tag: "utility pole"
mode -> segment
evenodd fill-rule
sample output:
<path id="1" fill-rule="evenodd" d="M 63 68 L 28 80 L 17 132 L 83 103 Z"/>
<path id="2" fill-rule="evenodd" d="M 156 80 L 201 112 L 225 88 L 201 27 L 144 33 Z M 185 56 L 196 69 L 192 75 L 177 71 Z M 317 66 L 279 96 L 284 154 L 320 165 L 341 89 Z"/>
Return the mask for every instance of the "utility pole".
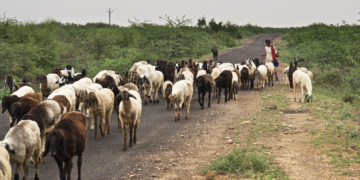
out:
<path id="1" fill-rule="evenodd" d="M 109 29 L 111 26 L 111 13 L 113 12 L 109 7 L 109 10 L 107 11 L 109 14 Z"/>

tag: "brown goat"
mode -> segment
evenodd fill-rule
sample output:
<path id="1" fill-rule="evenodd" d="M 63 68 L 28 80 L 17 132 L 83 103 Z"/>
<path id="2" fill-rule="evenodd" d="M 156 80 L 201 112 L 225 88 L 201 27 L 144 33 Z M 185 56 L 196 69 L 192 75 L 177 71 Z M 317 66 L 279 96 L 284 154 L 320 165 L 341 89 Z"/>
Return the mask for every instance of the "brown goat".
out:
<path id="1" fill-rule="evenodd" d="M 9 113 L 11 117 L 12 121 L 10 124 L 10 127 L 13 127 L 16 120 L 17 120 L 17 124 L 20 121 L 23 116 L 24 115 L 29 112 L 32 108 L 39 104 L 41 101 L 39 94 L 35 93 L 27 93 L 24 97 L 19 100 L 19 101 L 12 104 L 9 109 Z"/>
<path id="2" fill-rule="evenodd" d="M 125 75 L 125 76 L 120 79 L 120 85 L 122 86 L 128 83 L 128 70 Z"/>
<path id="3" fill-rule="evenodd" d="M 110 84 L 112 84 L 116 85 L 115 80 L 114 81 L 113 77 L 106 75 L 108 76 L 104 76 L 106 77 L 100 80 L 98 79 L 96 79 L 95 83 L 101 84 L 100 85 L 104 88 L 108 88 Z"/>
<path id="4" fill-rule="evenodd" d="M 290 63 L 288 75 L 288 77 L 290 84 L 290 88 L 293 88 L 293 74 L 297 69 L 297 63 L 295 60 L 294 64 L 292 63 Z"/>
<path id="5" fill-rule="evenodd" d="M 61 114 L 63 114 L 67 112 L 70 112 L 71 111 L 71 107 L 70 103 L 68 99 L 65 95 L 57 95 L 53 97 L 52 100 L 56 101 L 59 105 L 61 109 Z"/>
<path id="6" fill-rule="evenodd" d="M 47 138 L 46 147 L 43 156 L 44 158 L 50 151 L 50 154 L 54 159 L 56 161 L 59 168 L 60 178 L 62 179 L 66 179 L 70 180 L 71 171 L 72 167 L 72 160 L 74 156 L 78 156 L 77 164 L 78 170 L 78 180 L 81 180 L 82 155 L 85 149 L 87 142 L 87 119 L 83 113 L 77 112 L 69 112 L 62 116 L 60 121 L 49 134 Z M 63 169 L 63 162 L 65 163 L 65 167 Z"/>

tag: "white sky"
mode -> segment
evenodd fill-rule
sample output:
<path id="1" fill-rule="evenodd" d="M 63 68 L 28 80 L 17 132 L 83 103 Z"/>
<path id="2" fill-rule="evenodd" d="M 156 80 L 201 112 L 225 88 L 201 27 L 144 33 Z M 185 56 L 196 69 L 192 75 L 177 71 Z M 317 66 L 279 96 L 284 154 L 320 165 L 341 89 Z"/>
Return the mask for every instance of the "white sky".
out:
<path id="1" fill-rule="evenodd" d="M 167 13 L 173 20 L 176 16 L 180 17 L 184 15 L 193 20 L 193 25 L 198 21 L 196 20 L 204 15 L 208 21 L 213 17 L 217 22 L 221 21 L 225 22 L 229 20 L 234 23 L 241 25 L 248 23 L 255 24 L 260 26 L 277 27 L 288 27 L 305 26 L 315 22 L 322 22 L 330 24 L 342 23 L 342 19 L 351 24 L 355 23 L 359 24 L 360 0 L 256 0 L 247 0 L 245 1 L 233 0 L 143 0 L 61 0 L 57 1 L 51 0 L 0 0 L 0 14 L 2 18 L 5 11 L 7 17 L 16 17 L 19 21 L 32 20 L 39 22 L 50 16 L 63 23 L 71 22 L 69 23 L 85 24 L 88 22 L 103 22 L 108 23 L 108 15 L 107 11 L 110 7 L 113 10 L 111 22 L 122 26 L 129 26 L 128 17 L 132 20 L 135 18 L 142 20 L 146 19 L 163 25 L 164 21 L 159 19 L 159 15 L 163 16 Z"/>

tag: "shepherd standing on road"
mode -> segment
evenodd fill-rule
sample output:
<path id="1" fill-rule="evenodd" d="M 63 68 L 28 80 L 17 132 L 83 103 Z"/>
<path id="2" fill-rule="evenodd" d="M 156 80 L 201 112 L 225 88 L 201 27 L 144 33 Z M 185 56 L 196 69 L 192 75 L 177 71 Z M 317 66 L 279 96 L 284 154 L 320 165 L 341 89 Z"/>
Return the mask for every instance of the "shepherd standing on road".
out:
<path id="1" fill-rule="evenodd" d="M 265 52 L 263 54 L 259 55 L 259 57 L 264 56 L 266 56 L 266 62 L 273 62 L 273 63 L 275 67 L 275 76 L 277 82 L 278 80 L 278 79 L 276 71 L 276 66 L 277 68 L 279 64 L 276 58 L 276 57 L 280 56 L 278 54 L 278 52 L 275 47 L 276 46 L 269 44 L 272 42 L 268 39 L 264 42 L 266 42 Z"/>

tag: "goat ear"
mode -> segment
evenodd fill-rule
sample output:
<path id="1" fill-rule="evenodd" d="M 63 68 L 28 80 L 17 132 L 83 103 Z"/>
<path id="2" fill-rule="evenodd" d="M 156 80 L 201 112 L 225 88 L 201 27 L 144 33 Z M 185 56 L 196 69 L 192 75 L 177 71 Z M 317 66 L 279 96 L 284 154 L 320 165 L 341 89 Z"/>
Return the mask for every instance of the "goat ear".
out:
<path id="1" fill-rule="evenodd" d="M 46 139 L 45 150 L 42 156 L 43 157 L 45 157 L 48 153 L 50 149 L 50 142 L 51 141 L 47 140 Z"/>
<path id="2" fill-rule="evenodd" d="M 15 151 L 11 148 L 9 144 L 7 144 L 6 143 L 5 148 L 9 153 L 14 154 L 15 154 Z"/>
<path id="3" fill-rule="evenodd" d="M 118 102 L 121 102 L 122 100 L 121 94 L 119 94 L 115 97 Z"/>
<path id="4" fill-rule="evenodd" d="M 129 93 L 129 97 L 131 97 L 135 99 L 136 101 L 137 99 L 134 95 Z"/>
<path id="5" fill-rule="evenodd" d="M 67 143 L 65 137 L 62 137 L 63 149 L 64 147 L 63 151 L 64 149 L 64 153 L 67 158 L 69 158 L 69 155 L 67 153 Z"/>

